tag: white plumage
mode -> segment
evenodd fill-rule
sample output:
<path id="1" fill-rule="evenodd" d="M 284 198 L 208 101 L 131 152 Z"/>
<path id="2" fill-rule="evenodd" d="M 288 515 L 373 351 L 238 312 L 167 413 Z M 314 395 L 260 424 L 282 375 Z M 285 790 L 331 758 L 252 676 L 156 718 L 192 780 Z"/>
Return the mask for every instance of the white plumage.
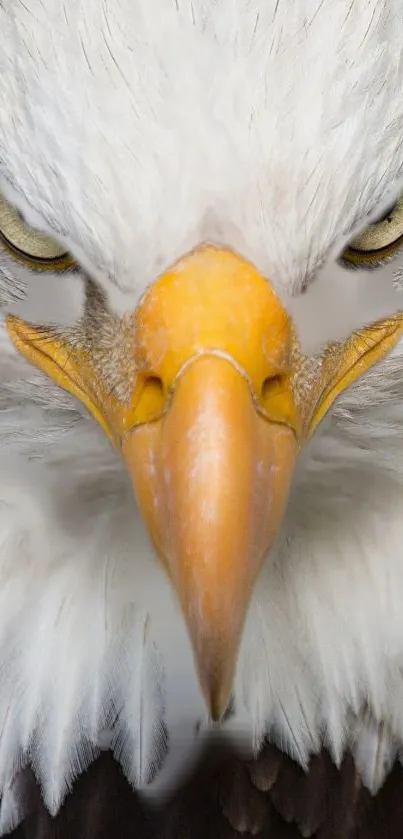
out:
<path id="1" fill-rule="evenodd" d="M 178 257 L 205 241 L 235 249 L 270 278 L 292 315 L 305 352 L 318 352 L 324 345 L 401 308 L 402 256 L 374 271 L 348 271 L 336 261 L 346 242 L 397 194 L 403 174 L 403 62 L 401 48 L 403 9 L 402 0 L 336 0 L 290 3 L 277 0 L 137 0 L 69 0 L 6 0 L 0 7 L 0 190 L 20 208 L 29 222 L 64 242 L 83 268 L 73 275 L 34 274 L 0 247 L 0 286 L 3 311 L 0 339 L 0 786 L 3 796 L 0 823 L 2 833 L 23 816 L 10 785 L 17 769 L 32 760 L 48 808 L 55 813 L 73 780 L 104 746 L 111 746 L 133 785 L 145 785 L 164 745 L 164 725 L 174 726 L 187 711 L 189 730 L 203 712 L 182 617 L 135 508 L 125 467 L 101 430 L 76 400 L 22 359 L 8 337 L 4 318 L 11 312 L 33 322 L 72 325 L 82 316 L 87 273 L 103 287 L 112 312 L 132 312 L 148 285 Z M 327 743 L 336 761 L 351 747 L 366 784 L 376 792 L 403 743 L 403 516 L 403 343 L 342 394 L 301 455 L 282 529 L 255 589 L 244 634 L 235 683 L 235 706 L 239 721 L 248 724 L 256 749 L 266 734 L 306 766 L 309 756 Z"/>

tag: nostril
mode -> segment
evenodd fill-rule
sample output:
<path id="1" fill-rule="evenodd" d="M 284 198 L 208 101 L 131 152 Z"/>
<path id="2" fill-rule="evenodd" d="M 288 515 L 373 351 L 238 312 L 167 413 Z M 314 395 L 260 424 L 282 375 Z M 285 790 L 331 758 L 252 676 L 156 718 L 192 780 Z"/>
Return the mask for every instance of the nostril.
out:
<path id="1" fill-rule="evenodd" d="M 139 393 L 135 410 L 136 418 L 136 422 L 141 423 L 151 421 L 159 417 L 164 411 L 166 399 L 164 384 L 162 379 L 157 376 L 151 375 L 144 378 L 141 389 Z"/>
<path id="2" fill-rule="evenodd" d="M 164 387 L 163 382 L 161 378 L 157 376 L 150 376 L 146 379 L 145 386 L 147 388 L 154 392 L 156 396 L 160 395 L 164 396 Z"/>
<path id="3" fill-rule="evenodd" d="M 284 375 L 279 374 L 270 376 L 265 379 L 262 384 L 261 391 L 261 397 L 263 401 L 275 396 L 284 391 Z"/>

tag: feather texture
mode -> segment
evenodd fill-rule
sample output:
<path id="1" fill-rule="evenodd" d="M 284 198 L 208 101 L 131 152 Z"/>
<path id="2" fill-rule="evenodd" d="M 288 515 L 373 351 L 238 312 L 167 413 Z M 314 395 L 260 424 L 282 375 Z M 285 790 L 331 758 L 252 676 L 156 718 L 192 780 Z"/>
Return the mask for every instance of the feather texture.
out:
<path id="1" fill-rule="evenodd" d="M 122 465 L 93 421 L 77 412 L 75 402 L 14 355 L 3 332 L 5 367 L 0 409 L 0 532 L 1 536 L 0 637 L 1 682 L 0 699 L 0 782 L 4 795 L 3 828 L 16 822 L 18 814 L 11 791 L 14 774 L 30 762 L 40 783 L 47 808 L 55 814 L 75 777 L 88 767 L 103 748 L 111 748 L 133 786 L 143 786 L 164 760 L 166 738 L 183 712 L 182 686 L 195 677 L 179 610 L 145 536 Z M 374 793 L 382 784 L 403 742 L 401 661 L 403 631 L 400 605 L 403 585 L 400 513 L 402 492 L 400 367 L 401 348 L 341 398 L 301 459 L 282 533 L 256 587 L 240 656 L 235 689 L 235 728 L 245 729 L 256 750 L 267 736 L 305 767 L 326 742 L 338 766 L 349 748 L 365 783 Z M 173 639 L 172 661 L 184 649 L 180 679 L 176 685 L 165 635 Z M 194 693 L 190 717 L 195 725 L 202 712 Z"/>
<path id="2" fill-rule="evenodd" d="M 346 756 L 340 768 L 336 768 L 325 751 L 313 759 L 307 774 L 272 746 L 265 746 L 258 761 L 248 762 L 225 750 L 208 751 L 190 778 L 172 793 L 171 799 L 161 811 L 149 810 L 139 796 L 132 791 L 110 756 L 104 754 L 78 782 L 55 820 L 45 812 L 38 787 L 28 775 L 24 780 L 24 797 L 28 815 L 23 825 L 11 834 L 10 839 L 68 839 L 73 835 L 78 839 L 113 839 L 116 835 L 123 839 L 179 839 L 267 839 L 354 839 L 381 839 L 386 835 L 396 839 L 401 837 L 403 769 L 396 763 L 379 796 L 373 799 L 361 783 L 350 756 Z"/>
<path id="3" fill-rule="evenodd" d="M 305 0 L 292 4 L 276 0 L 138 0 L 0 1 L 0 186 L 32 225 L 59 238 L 80 262 L 75 275 L 42 277 L 0 252 L 0 308 L 33 320 L 70 326 L 82 317 L 88 275 L 105 290 L 107 307 L 115 312 L 132 311 L 149 283 L 176 258 L 206 239 L 240 252 L 271 279 L 294 317 L 300 337 L 315 349 L 362 324 L 401 309 L 401 292 L 394 281 L 402 259 L 379 270 L 375 284 L 365 271 L 347 275 L 335 259 L 349 236 L 397 190 L 403 174 L 401 0 Z M 116 807 L 124 812 L 122 834 L 136 817 L 139 835 L 186 835 L 198 819 L 192 835 L 207 835 L 202 815 L 184 807 L 187 792 L 157 828 L 102 750 L 109 749 L 133 788 L 165 775 L 172 782 L 172 765 L 205 722 L 190 651 L 179 607 L 145 534 L 121 461 L 79 404 L 17 356 L 0 321 L 0 831 L 3 835 L 25 818 L 22 835 L 51 836 L 73 823 L 75 836 L 90 837 L 98 823 L 106 836 L 116 835 Z M 239 658 L 229 732 L 245 734 L 259 760 L 251 765 L 230 759 L 223 783 L 210 773 L 211 786 L 188 788 L 220 801 L 216 833 L 277 831 L 280 836 L 338 835 L 357 837 L 375 835 L 366 814 L 357 829 L 357 814 L 370 809 L 368 793 L 399 788 L 403 742 L 403 584 L 401 508 L 403 497 L 401 345 L 394 353 L 341 397 L 301 457 L 282 531 L 256 585 Z M 85 773 L 55 823 L 38 802 L 37 787 L 49 812 L 54 816 L 81 773 Z M 112 811 L 107 815 L 106 789 L 118 789 Z"/>
<path id="4" fill-rule="evenodd" d="M 134 4 L 128 0 L 45 0 L 30 0 L 29 5 L 12 0 L 0 6 L 0 28 L 4 35 L 0 59 L 0 186 L 19 203 L 29 222 L 57 235 L 77 256 L 81 265 L 102 283 L 117 311 L 132 310 L 148 284 L 167 266 L 204 240 L 225 244 L 251 260 L 284 293 L 296 293 L 311 280 L 331 249 L 358 224 L 402 177 L 403 107 L 402 103 L 401 0 L 302 0 L 291 5 L 285 0 L 143 0 Z M 372 139 L 363 166 L 363 137 Z"/>

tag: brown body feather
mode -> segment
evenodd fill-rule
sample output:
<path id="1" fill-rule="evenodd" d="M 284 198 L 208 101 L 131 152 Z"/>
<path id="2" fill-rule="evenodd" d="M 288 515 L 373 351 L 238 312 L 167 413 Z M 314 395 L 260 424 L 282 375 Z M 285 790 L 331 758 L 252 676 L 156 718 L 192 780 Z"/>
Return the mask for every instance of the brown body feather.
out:
<path id="1" fill-rule="evenodd" d="M 244 761 L 235 756 L 217 751 L 207 754 L 192 777 L 179 789 L 161 812 L 147 810 L 138 795 L 131 790 L 117 765 L 109 754 L 103 754 L 76 783 L 57 817 L 52 819 L 44 808 L 39 789 L 32 775 L 26 775 L 24 781 L 24 796 L 28 815 L 22 825 L 11 834 L 11 839 L 241 839 L 348 839 L 399 839 L 403 834 L 403 770 L 399 763 L 395 765 L 379 794 L 374 799 L 362 785 L 351 758 L 347 755 L 339 771 L 325 751 L 313 759 L 307 774 L 274 747 L 266 745 L 257 761 Z"/>

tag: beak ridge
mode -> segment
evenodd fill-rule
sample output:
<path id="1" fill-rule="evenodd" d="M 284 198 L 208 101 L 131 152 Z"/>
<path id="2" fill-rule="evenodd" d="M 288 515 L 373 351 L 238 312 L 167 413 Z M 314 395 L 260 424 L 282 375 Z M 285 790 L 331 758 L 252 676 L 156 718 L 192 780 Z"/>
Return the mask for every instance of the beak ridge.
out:
<path id="1" fill-rule="evenodd" d="M 147 522 L 155 545 L 177 591 L 192 642 L 200 681 L 212 718 L 217 719 L 225 712 L 230 696 L 241 635 L 252 590 L 265 551 L 272 542 L 288 493 L 289 481 L 296 451 L 295 434 L 288 428 L 269 423 L 258 414 L 247 379 L 230 361 L 219 356 L 206 355 L 197 358 L 188 365 L 176 383 L 169 409 L 158 422 L 139 427 L 125 439 L 123 451 L 131 472 L 138 503 Z"/>

